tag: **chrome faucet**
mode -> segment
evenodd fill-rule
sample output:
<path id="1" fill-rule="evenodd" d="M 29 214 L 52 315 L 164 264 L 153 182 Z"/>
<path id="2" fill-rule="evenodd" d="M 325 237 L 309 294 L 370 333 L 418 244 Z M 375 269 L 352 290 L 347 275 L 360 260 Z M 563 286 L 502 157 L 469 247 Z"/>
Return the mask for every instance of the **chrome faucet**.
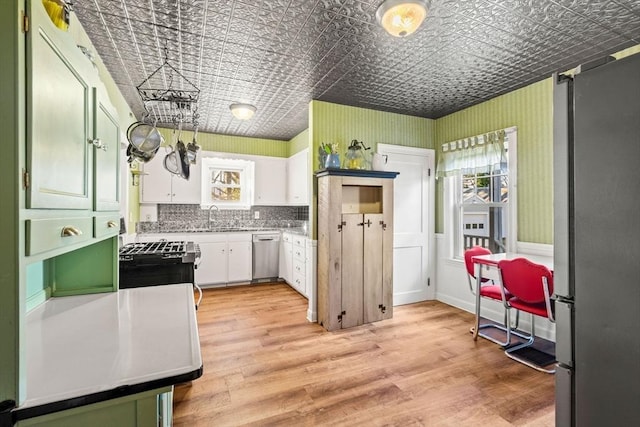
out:
<path id="1" fill-rule="evenodd" d="M 212 209 L 215 208 L 217 212 L 219 212 L 219 208 L 215 205 L 214 204 L 210 205 L 208 212 L 208 228 L 211 229 L 212 215 Z"/>

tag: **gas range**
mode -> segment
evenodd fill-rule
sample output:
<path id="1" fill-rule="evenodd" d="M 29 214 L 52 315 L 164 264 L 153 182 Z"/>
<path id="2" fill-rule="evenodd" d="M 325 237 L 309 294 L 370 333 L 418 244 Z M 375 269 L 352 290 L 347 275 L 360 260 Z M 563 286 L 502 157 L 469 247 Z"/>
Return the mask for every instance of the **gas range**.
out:
<path id="1" fill-rule="evenodd" d="M 179 262 L 186 263 L 194 263 L 200 256 L 200 250 L 198 245 L 190 241 L 168 241 L 163 240 L 156 242 L 131 243 L 122 247 L 119 252 L 119 259 L 121 262 L 154 263 L 165 261 L 169 263 L 175 263 Z"/>
<path id="2" fill-rule="evenodd" d="M 124 246 L 119 250 L 119 288 L 128 288 L 181 283 L 194 283 L 196 265 L 200 258 L 201 254 L 199 246 L 193 242 L 181 241 L 168 241 L 162 240 L 157 242 L 131 243 Z"/>

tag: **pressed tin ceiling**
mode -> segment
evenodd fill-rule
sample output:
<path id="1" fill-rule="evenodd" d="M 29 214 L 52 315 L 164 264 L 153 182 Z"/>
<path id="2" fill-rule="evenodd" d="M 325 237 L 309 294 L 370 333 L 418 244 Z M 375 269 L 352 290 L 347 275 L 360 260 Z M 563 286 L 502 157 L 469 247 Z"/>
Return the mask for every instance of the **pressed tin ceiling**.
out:
<path id="1" fill-rule="evenodd" d="M 432 0 L 428 16 L 416 33 L 401 39 L 390 36 L 376 23 L 375 12 L 382 0 L 83 0 L 74 2 L 74 10 L 112 76 L 138 119 L 142 117 L 145 110 L 136 87 L 164 63 L 165 53 L 169 63 L 200 90 L 198 101 L 199 129 L 206 132 L 288 140 L 308 127 L 308 104 L 311 99 L 429 118 L 437 118 L 478 103 L 586 62 L 640 43 L 640 1 L 610 0 Z M 257 111 L 250 121 L 235 119 L 228 108 L 231 103 L 255 104 Z M 164 67 L 158 75 L 164 85 L 169 85 L 170 73 Z M 172 85 L 189 85 L 174 74 Z"/>

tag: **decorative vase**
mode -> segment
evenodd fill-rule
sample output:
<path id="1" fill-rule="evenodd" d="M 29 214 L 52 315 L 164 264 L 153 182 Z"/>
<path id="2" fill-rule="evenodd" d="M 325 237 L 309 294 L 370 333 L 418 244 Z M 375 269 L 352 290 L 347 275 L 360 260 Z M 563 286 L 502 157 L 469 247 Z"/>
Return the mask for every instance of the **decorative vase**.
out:
<path id="1" fill-rule="evenodd" d="M 339 154 L 328 154 L 325 163 L 325 168 L 340 168 L 340 158 Z"/>
<path id="2" fill-rule="evenodd" d="M 322 169 L 326 167 L 326 163 L 328 154 L 326 152 L 322 151 L 319 152 L 318 163 L 318 169 Z"/>

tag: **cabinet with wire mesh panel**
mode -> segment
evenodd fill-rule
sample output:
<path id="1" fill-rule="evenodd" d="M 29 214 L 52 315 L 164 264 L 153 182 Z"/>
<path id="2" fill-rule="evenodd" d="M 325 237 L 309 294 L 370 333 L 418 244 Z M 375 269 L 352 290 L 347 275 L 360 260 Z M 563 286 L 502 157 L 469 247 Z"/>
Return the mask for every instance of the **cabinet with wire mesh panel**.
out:
<path id="1" fill-rule="evenodd" d="M 318 322 L 328 330 L 351 327 L 393 317 L 393 181 L 397 172 L 349 170 L 321 170 L 316 174 L 318 183 Z"/>

